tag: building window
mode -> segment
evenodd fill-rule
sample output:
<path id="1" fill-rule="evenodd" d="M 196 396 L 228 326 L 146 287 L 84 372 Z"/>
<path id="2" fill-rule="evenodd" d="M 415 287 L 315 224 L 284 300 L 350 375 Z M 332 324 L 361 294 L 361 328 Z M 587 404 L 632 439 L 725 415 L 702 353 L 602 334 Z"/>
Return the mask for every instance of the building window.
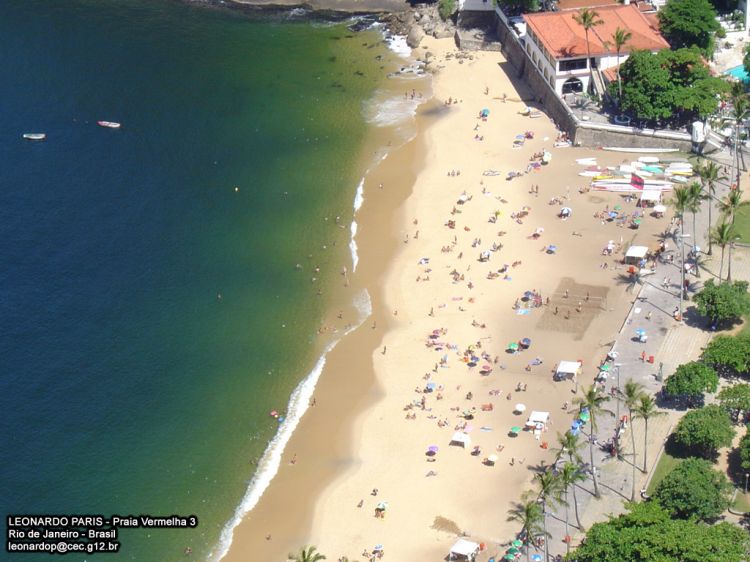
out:
<path id="1" fill-rule="evenodd" d="M 587 68 L 586 61 L 585 57 L 582 59 L 576 59 L 559 61 L 559 71 L 564 72 L 566 71 L 583 70 Z"/>

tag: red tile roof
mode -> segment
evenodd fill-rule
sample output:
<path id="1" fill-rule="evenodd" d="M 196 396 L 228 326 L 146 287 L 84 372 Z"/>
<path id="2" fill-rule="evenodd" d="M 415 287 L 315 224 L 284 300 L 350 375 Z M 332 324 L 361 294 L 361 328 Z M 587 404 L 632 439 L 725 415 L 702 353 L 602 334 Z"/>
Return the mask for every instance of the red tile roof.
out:
<path id="1" fill-rule="evenodd" d="M 637 49 L 644 49 L 652 51 L 671 48 L 658 30 L 639 10 L 635 5 L 617 5 L 596 7 L 595 11 L 604 23 L 593 28 L 589 31 L 590 51 L 592 56 L 597 56 L 615 53 L 613 45 L 605 47 L 604 42 L 612 43 L 612 37 L 617 27 L 630 31 L 632 36 L 622 49 L 621 55 Z M 551 55 L 557 59 L 574 58 L 587 55 L 585 31 L 573 18 L 580 10 L 567 10 L 563 11 L 528 14 L 523 16 L 528 26 Z"/>
<path id="2" fill-rule="evenodd" d="M 601 6 L 618 4 L 618 0 L 559 0 L 558 5 L 558 9 L 561 10 L 578 9 L 588 7 L 592 8 Z"/>

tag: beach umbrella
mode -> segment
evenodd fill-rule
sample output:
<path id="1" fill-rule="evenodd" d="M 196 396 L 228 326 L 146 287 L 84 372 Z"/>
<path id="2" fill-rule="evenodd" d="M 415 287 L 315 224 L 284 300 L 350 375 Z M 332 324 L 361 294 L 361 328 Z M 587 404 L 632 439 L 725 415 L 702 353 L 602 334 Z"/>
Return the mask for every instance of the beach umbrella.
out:
<path id="1" fill-rule="evenodd" d="M 523 545 L 523 541 L 516 539 L 511 543 L 513 547 L 518 548 L 520 549 Z"/>
<path id="2" fill-rule="evenodd" d="M 610 365 L 605 363 L 599 367 L 601 371 L 609 372 L 607 371 L 609 371 L 611 367 Z"/>
<path id="3" fill-rule="evenodd" d="M 512 342 L 508 344 L 507 348 L 513 351 L 514 351 L 518 350 L 519 346 L 517 342 Z"/>
<path id="4" fill-rule="evenodd" d="M 633 222 L 636 225 L 640 225 L 641 223 L 642 222 L 640 218 L 636 218 L 638 219 L 634 219 Z"/>
<path id="5" fill-rule="evenodd" d="M 549 254 L 553 254 L 555 253 L 557 249 L 556 245 L 548 245 L 547 248 L 547 253 Z"/>
<path id="6" fill-rule="evenodd" d="M 520 552 L 519 549 L 518 549 L 514 547 L 511 547 L 507 549 L 506 554 L 509 554 L 514 555 L 514 556 Z"/>
<path id="7" fill-rule="evenodd" d="M 521 344 L 525 347 L 529 347 L 531 344 L 531 340 L 528 338 L 524 338 L 521 340 Z"/>
<path id="8" fill-rule="evenodd" d="M 375 552 L 382 551 L 384 547 L 383 546 L 382 544 L 376 544 L 374 548 L 373 547 L 373 552 Z"/>
<path id="9" fill-rule="evenodd" d="M 616 211 L 610 211 L 609 213 L 609 217 L 614 219 L 615 218 L 619 215 L 618 214 Z"/>
<path id="10" fill-rule="evenodd" d="M 430 445 L 428 448 L 428 454 L 434 455 L 435 454 L 438 452 L 439 448 L 437 445 Z"/>
<path id="11" fill-rule="evenodd" d="M 584 411 L 586 412 L 581 412 L 579 415 L 579 419 L 583 422 L 585 422 L 589 421 L 590 417 L 590 415 L 588 411 Z"/>
<path id="12" fill-rule="evenodd" d="M 658 213 L 665 213 L 667 209 L 666 210 L 666 206 L 659 204 L 661 205 L 657 205 L 654 207 L 654 211 Z"/>
<path id="13" fill-rule="evenodd" d="M 513 434 L 517 434 L 521 432 L 522 430 L 522 428 L 518 426 L 513 426 L 512 428 L 511 426 L 510 432 Z"/>
<path id="14" fill-rule="evenodd" d="M 641 336 L 646 334 L 646 330 L 641 328 L 639 328 L 635 330 L 636 335 Z"/>
<path id="15" fill-rule="evenodd" d="M 498 456 L 494 454 L 487 456 L 487 461 L 491 463 L 493 463 L 497 462 L 498 458 Z"/>
<path id="16" fill-rule="evenodd" d="M 429 390 L 435 390 L 436 386 L 437 386 L 436 383 L 432 382 L 428 383 L 427 382 L 426 388 Z"/>
<path id="17" fill-rule="evenodd" d="M 561 214 L 564 215 L 571 215 L 572 213 L 572 209 L 569 207 L 563 207 L 560 211 Z"/>
<path id="18" fill-rule="evenodd" d="M 542 562 L 543 558 L 542 555 L 538 554 L 532 554 L 530 558 L 533 562 Z"/>
<path id="19" fill-rule="evenodd" d="M 379 502 L 376 507 L 376 509 L 384 511 L 386 510 L 388 506 L 388 502 Z"/>
<path id="20" fill-rule="evenodd" d="M 514 406 L 514 411 L 523 413 L 526 409 L 526 408 L 525 404 L 521 403 L 519 403 Z"/>
<path id="21" fill-rule="evenodd" d="M 515 560 L 515 558 L 516 558 L 514 554 L 507 554 L 503 556 L 504 561 L 505 560 Z"/>
<path id="22" fill-rule="evenodd" d="M 614 209 L 618 211 L 622 209 L 621 204 L 620 206 L 619 204 L 614 206 Z"/>

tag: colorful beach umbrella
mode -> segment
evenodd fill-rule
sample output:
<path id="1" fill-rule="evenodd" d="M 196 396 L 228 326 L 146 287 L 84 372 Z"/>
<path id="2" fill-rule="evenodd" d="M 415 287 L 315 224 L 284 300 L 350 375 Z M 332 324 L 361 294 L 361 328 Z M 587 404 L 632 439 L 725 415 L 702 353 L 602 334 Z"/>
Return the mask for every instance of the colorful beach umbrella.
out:
<path id="1" fill-rule="evenodd" d="M 508 344 L 507 348 L 514 351 L 518 350 L 519 346 L 517 342 L 512 342 Z"/>
<path id="2" fill-rule="evenodd" d="M 542 562 L 543 558 L 542 555 L 538 554 L 532 554 L 530 558 L 533 562 Z"/>
<path id="3" fill-rule="evenodd" d="M 517 434 L 521 432 L 522 430 L 522 428 L 518 426 L 514 426 L 510 428 L 511 433 Z"/>
<path id="4" fill-rule="evenodd" d="M 590 416 L 589 412 L 585 411 L 587 412 L 581 412 L 579 415 L 579 419 L 584 422 L 585 422 L 589 421 L 590 417 Z"/>
<path id="5" fill-rule="evenodd" d="M 511 543 L 513 547 L 517 548 L 521 548 L 523 545 L 523 541 L 516 539 Z"/>
<path id="6" fill-rule="evenodd" d="M 521 344 L 526 347 L 528 347 L 531 345 L 531 341 L 530 338 L 524 338 L 521 340 Z"/>
<path id="7" fill-rule="evenodd" d="M 514 554 L 507 554 L 503 556 L 504 561 L 505 560 L 515 560 L 515 558 L 516 558 Z"/>
<path id="8" fill-rule="evenodd" d="M 439 448 L 437 445 L 432 445 L 428 447 L 428 452 L 434 454 L 438 452 Z"/>

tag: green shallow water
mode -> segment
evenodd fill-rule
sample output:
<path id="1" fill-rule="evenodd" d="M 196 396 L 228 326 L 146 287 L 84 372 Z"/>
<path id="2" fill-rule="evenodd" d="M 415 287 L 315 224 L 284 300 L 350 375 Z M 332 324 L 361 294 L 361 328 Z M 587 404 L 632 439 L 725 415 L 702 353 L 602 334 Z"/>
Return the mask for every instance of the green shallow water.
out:
<path id="1" fill-rule="evenodd" d="M 122 550 L 113 558 L 140 561 L 203 559 L 214 546 L 246 490 L 257 459 L 278 427 L 267 411 L 284 408 L 293 388 L 311 369 L 321 351 L 314 334 L 329 298 L 315 293 L 349 264 L 348 232 L 333 225 L 334 215 L 350 221 L 361 150 L 367 130 L 361 108 L 384 78 L 375 55 L 387 53 L 374 31 L 353 35 L 344 26 L 255 17 L 158 0 L 86 1 L 8 0 L 0 8 L 0 65 L 7 77 L 0 82 L 0 257 L 4 266 L 0 274 L 0 503 L 6 513 L 198 515 L 197 530 L 121 530 Z M 22 142 L 21 132 L 46 131 L 46 143 Z M 97 118 L 123 122 L 121 131 L 105 130 L 94 125 Z M 49 560 L 49 555 L 23 555 L 21 560 Z M 315 265 L 321 268 L 317 283 L 310 282 Z M 92 557 L 72 553 L 64 559 L 81 560 Z"/>

